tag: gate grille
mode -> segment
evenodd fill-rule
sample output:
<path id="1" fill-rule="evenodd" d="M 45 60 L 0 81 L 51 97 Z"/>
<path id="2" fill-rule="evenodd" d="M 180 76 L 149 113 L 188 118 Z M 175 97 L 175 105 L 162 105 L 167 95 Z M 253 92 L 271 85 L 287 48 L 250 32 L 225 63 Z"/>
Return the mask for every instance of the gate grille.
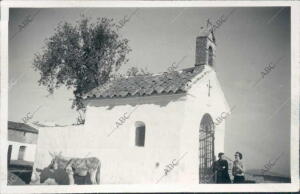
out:
<path id="1" fill-rule="evenodd" d="M 201 122 L 200 127 L 199 149 L 199 154 L 200 152 L 199 158 L 200 162 L 199 163 L 199 183 L 212 183 L 214 182 L 213 169 L 212 171 L 213 164 L 215 160 L 214 153 L 214 138 L 215 140 L 214 133 L 214 125 L 210 115 L 206 114 L 205 114 Z"/>

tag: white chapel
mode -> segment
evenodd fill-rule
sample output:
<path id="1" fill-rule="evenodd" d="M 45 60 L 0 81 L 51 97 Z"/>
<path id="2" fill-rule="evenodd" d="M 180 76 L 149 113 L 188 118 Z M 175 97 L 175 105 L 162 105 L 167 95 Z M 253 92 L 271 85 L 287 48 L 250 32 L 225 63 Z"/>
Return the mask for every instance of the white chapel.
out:
<path id="1" fill-rule="evenodd" d="M 40 130 L 35 164 L 35 168 L 42 168 L 49 164 L 51 159 L 47 152 L 61 152 L 68 157 L 80 157 L 93 156 L 98 157 L 101 162 L 101 184 L 196 184 L 209 182 L 212 174 L 211 168 L 213 161 L 217 159 L 217 154 L 224 151 L 224 143 L 226 119 L 216 124 L 215 120 L 222 114 L 230 111 L 215 71 L 216 41 L 213 32 L 196 38 L 195 64 L 191 68 L 151 75 L 140 75 L 112 80 L 104 87 L 95 88 L 86 94 L 85 98 L 86 110 L 86 120 L 83 126 L 66 128 L 62 127 L 56 127 Z M 50 136 L 54 141 L 49 141 Z"/>

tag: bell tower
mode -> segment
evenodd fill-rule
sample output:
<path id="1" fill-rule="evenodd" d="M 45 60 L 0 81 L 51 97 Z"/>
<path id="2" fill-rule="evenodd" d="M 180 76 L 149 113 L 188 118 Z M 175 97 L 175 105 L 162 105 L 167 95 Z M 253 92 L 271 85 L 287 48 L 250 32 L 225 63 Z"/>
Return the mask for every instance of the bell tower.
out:
<path id="1" fill-rule="evenodd" d="M 208 65 L 214 68 L 215 69 L 216 48 L 216 39 L 215 41 L 214 31 L 211 29 L 205 29 L 196 39 L 196 41 L 195 66 L 206 65 Z"/>

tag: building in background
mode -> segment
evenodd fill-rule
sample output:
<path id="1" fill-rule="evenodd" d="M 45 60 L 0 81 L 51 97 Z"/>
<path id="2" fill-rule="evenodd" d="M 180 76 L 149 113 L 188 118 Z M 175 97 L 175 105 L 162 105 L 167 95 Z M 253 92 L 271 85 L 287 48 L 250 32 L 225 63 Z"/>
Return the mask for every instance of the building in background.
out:
<path id="1" fill-rule="evenodd" d="M 17 176 L 22 179 L 25 183 L 29 183 L 31 178 L 32 170 L 33 165 L 35 157 L 37 141 L 38 137 L 38 130 L 24 123 L 20 123 L 16 122 L 8 121 L 8 151 L 7 155 L 8 173 L 9 176 Z M 14 184 L 16 183 L 11 183 Z"/>
<path id="2" fill-rule="evenodd" d="M 38 135 L 38 130 L 24 123 L 20 123 L 9 121 L 8 122 L 8 161 L 12 162 L 17 160 L 20 161 L 31 162 L 33 163 L 35 155 L 37 141 Z"/>

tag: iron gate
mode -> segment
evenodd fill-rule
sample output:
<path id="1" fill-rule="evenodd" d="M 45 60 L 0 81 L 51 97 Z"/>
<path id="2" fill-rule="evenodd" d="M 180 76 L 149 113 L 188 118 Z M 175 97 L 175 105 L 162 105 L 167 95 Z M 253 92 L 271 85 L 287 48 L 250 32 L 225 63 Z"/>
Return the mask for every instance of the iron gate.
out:
<path id="1" fill-rule="evenodd" d="M 214 132 L 214 124 L 212 119 L 210 115 L 209 114 L 205 114 L 202 119 L 201 122 L 200 127 L 200 131 L 199 136 L 200 134 L 199 143 L 199 173 L 199 183 L 212 183 L 214 182 L 213 169 L 213 164 L 215 160 L 214 153 L 214 139 L 215 141 Z"/>

